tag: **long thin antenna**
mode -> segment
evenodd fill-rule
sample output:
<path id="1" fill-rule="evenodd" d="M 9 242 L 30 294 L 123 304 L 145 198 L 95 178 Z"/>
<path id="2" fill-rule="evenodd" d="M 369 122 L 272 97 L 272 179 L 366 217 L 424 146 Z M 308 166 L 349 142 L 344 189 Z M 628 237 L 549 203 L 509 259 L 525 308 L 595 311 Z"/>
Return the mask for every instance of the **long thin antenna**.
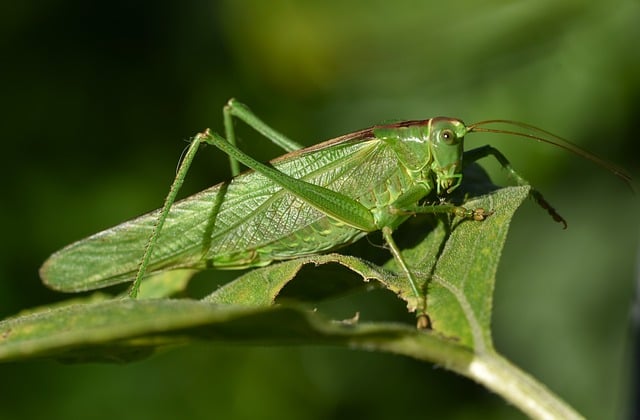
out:
<path id="1" fill-rule="evenodd" d="M 523 137 L 554 145 L 593 162 L 598 165 L 608 170 L 627 183 L 632 190 L 631 177 L 627 172 L 614 164 L 599 157 L 583 149 L 570 141 L 550 132 L 529 124 L 517 121 L 497 119 L 477 122 L 468 126 L 468 132 L 480 132 L 508 134 Z M 531 133 L 495 128 L 483 127 L 490 124 L 506 124 L 522 128 L 531 131 Z"/>

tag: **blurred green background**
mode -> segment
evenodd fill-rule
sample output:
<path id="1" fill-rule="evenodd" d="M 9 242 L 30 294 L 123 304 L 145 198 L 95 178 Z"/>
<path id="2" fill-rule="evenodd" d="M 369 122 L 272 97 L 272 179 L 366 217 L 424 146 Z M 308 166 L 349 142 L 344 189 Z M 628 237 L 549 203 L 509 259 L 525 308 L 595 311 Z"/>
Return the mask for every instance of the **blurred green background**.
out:
<path id="1" fill-rule="evenodd" d="M 631 0 L 511 2 L 507 1 L 235 1 L 155 2 L 16 1 L 0 6 L 0 24 L 4 190 L 1 213 L 3 239 L 0 257 L 0 317 L 66 297 L 44 289 L 36 269 L 50 253 L 75 240 L 160 206 L 187 139 L 207 126 L 222 131 L 221 109 L 228 97 L 238 97 L 274 127 L 301 143 L 310 144 L 391 119 L 414 119 L 440 115 L 457 116 L 469 122 L 495 117 L 526 121 L 562 135 L 639 175 L 637 126 L 640 113 L 640 3 Z M 249 347 L 205 343 L 165 351 L 149 359 L 128 365 L 65 365 L 46 360 L 0 366 L 0 411 L 2 418 L 114 418 L 340 419 L 345 418 L 519 418 L 521 414 L 488 391 L 442 369 L 398 357 L 327 348 Z M 563 230 L 531 202 L 525 205 L 514 220 L 498 275 L 494 319 L 496 346 L 503 354 L 551 388 L 589 418 L 623 418 L 636 394 L 629 387 L 631 369 L 630 310 L 634 293 L 639 238 L 637 197 L 610 173 L 559 149 L 502 136 L 476 135 L 467 139 L 467 148 L 490 142 L 502 150 L 569 222 L 569 230 Z M 200 154 L 184 190 L 194 192 L 229 176 L 225 158 L 211 147 Z M 349 317 L 356 311 L 390 313 L 400 304 L 384 293 L 360 294 L 336 301 Z M 279 151 L 246 129 L 241 131 L 243 147 L 262 159 L 274 158 Z M 489 160 L 485 166 L 504 182 L 497 165 Z"/>

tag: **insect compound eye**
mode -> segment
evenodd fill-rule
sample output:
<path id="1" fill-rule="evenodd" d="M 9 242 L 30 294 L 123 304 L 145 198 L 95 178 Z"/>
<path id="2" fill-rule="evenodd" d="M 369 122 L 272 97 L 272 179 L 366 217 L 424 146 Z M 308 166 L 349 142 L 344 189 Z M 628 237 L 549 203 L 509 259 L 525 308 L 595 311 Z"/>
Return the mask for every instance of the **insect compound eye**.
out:
<path id="1" fill-rule="evenodd" d="M 457 138 L 455 132 L 451 129 L 446 128 L 448 129 L 445 129 L 441 130 L 439 134 L 440 140 L 446 144 L 453 144 L 455 143 Z"/>

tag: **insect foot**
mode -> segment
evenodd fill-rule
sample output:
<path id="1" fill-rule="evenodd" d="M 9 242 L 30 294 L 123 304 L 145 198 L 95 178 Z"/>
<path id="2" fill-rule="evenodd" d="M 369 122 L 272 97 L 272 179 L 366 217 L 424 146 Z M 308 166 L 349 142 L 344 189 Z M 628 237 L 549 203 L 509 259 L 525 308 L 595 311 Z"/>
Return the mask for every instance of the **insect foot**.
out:
<path id="1" fill-rule="evenodd" d="M 487 211 L 482 208 L 477 208 L 472 210 L 461 207 L 454 207 L 453 212 L 457 217 L 472 219 L 476 221 L 483 221 L 494 212 L 492 211 Z"/>
<path id="2" fill-rule="evenodd" d="M 426 314 L 422 314 L 417 317 L 417 323 L 416 328 L 420 330 L 431 329 L 432 327 L 431 321 L 428 315 Z"/>
<path id="3" fill-rule="evenodd" d="M 484 220 L 488 217 L 493 214 L 493 211 L 486 211 L 486 210 L 482 208 L 478 208 L 472 211 L 472 216 L 473 220 L 480 221 Z"/>

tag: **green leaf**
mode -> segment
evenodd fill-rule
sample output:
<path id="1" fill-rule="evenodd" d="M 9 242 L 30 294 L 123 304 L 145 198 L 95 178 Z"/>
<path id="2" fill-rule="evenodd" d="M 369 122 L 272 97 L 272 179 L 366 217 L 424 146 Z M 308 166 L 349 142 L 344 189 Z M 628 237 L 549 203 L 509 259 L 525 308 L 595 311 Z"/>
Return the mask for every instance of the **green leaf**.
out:
<path id="1" fill-rule="evenodd" d="M 331 263 L 337 263 L 360 275 L 364 281 L 377 280 L 390 290 L 400 295 L 407 300 L 411 299 L 410 290 L 406 288 L 405 280 L 394 273 L 360 258 L 334 253 L 330 254 L 305 257 L 278 263 L 249 272 L 224 286 L 207 296 L 204 300 L 215 303 L 238 303 L 254 305 L 269 305 L 274 303 L 275 299 L 286 284 L 293 280 L 303 266 L 307 264 L 319 265 Z"/>
<path id="2" fill-rule="evenodd" d="M 466 202 L 467 207 L 492 209 L 496 212 L 483 222 L 455 219 L 449 222 L 440 217 L 435 228 L 417 245 L 402 252 L 419 280 L 428 289 L 427 302 L 434 330 L 441 337 L 450 339 L 473 350 L 477 348 L 484 350 L 492 348 L 489 325 L 494 277 L 509 221 L 516 209 L 529 193 L 527 187 L 512 187 Z M 162 299 L 154 300 L 153 313 L 148 313 L 150 303 L 143 298 L 137 301 L 75 302 L 45 313 L 39 312 L 1 322 L 0 359 L 25 358 L 50 354 L 51 345 L 61 339 L 65 346 L 55 346 L 57 356 L 75 352 L 89 346 L 92 353 L 101 346 L 106 348 L 106 353 L 97 357 L 127 359 L 119 354 L 129 346 L 136 349 L 140 347 L 152 348 L 160 344 L 172 344 L 194 338 L 188 334 L 175 338 L 158 340 L 156 333 L 175 329 L 176 317 L 174 300 L 162 307 Z M 341 264 L 361 276 L 364 281 L 376 281 L 405 300 L 410 311 L 416 308 L 415 297 L 406 279 L 398 274 L 394 262 L 390 261 L 384 268 L 359 258 L 337 254 L 328 254 L 291 260 L 250 271 L 217 290 L 198 303 L 197 308 L 208 305 L 207 314 L 216 313 L 220 316 L 211 318 L 216 325 L 227 321 L 236 307 L 257 307 L 267 312 L 284 286 L 293 279 L 304 265 L 334 263 Z M 192 274 L 188 271 L 178 271 L 152 278 L 143 285 L 141 297 L 149 298 L 165 297 L 184 288 L 186 279 Z M 272 331 L 277 325 L 263 326 L 242 332 L 250 335 L 252 330 L 256 339 L 277 343 L 278 337 L 270 337 L 262 331 Z M 183 327 L 197 324 L 196 318 L 185 317 Z M 138 311 L 139 305 L 144 305 L 145 310 Z M 135 336 L 135 344 L 127 342 Z"/>
<path id="3" fill-rule="evenodd" d="M 483 222 L 438 218 L 435 227 L 416 245 L 403 251 L 403 255 L 427 292 L 427 307 L 434 330 L 418 330 L 410 325 L 387 323 L 366 323 L 335 321 L 295 304 L 273 304 L 283 287 L 294 278 L 305 264 L 338 263 L 357 273 L 366 281 L 376 281 L 406 301 L 408 310 L 415 310 L 416 302 L 409 285 L 392 260 L 382 268 L 360 258 L 335 254 L 301 258 L 253 270 L 217 290 L 201 301 L 162 299 L 114 299 L 71 303 L 14 317 L 0 322 L 0 362 L 42 357 L 52 357 L 73 362 L 98 361 L 125 362 L 148 356 L 158 347 L 205 340 L 277 344 L 329 344 L 401 354 L 436 363 L 476 380 L 504 397 L 532 416 L 553 415 L 563 418 L 577 418 L 576 414 L 541 385 L 498 355 L 493 349 L 490 326 L 492 296 L 497 266 L 510 221 L 516 209 L 528 195 L 529 187 L 510 187 L 465 202 L 466 207 L 493 210 L 493 214 Z M 183 289 L 188 272 L 147 283 L 146 297 L 164 297 Z"/>
<path id="4" fill-rule="evenodd" d="M 498 264 L 511 219 L 516 210 L 528 196 L 529 187 L 511 187 L 502 189 L 496 193 L 466 202 L 465 206 L 469 208 L 482 208 L 496 211 L 482 223 L 466 220 L 455 220 L 450 227 L 441 222 L 434 233 L 417 247 L 405 253 L 411 267 L 429 267 L 428 271 L 418 271 L 424 280 L 428 282 L 427 307 L 434 329 L 443 334 L 451 337 L 479 351 L 492 348 L 490 327 L 493 291 Z"/>
<path id="5" fill-rule="evenodd" d="M 147 354 L 153 349 L 161 345 L 184 343 L 189 340 L 208 339 L 236 342 L 294 344 L 337 344 L 383 342 L 405 336 L 423 334 L 409 326 L 396 324 L 360 325 L 330 321 L 305 309 L 293 306 L 281 306 L 267 307 L 216 304 L 190 300 L 155 299 L 139 300 L 122 299 L 96 303 L 68 305 L 51 311 L 43 311 L 3 321 L 0 325 L 0 360 L 15 360 L 37 357 L 60 357 L 65 360 L 84 361 L 128 361 Z M 435 336 L 429 335 L 430 339 L 437 343 Z"/>

